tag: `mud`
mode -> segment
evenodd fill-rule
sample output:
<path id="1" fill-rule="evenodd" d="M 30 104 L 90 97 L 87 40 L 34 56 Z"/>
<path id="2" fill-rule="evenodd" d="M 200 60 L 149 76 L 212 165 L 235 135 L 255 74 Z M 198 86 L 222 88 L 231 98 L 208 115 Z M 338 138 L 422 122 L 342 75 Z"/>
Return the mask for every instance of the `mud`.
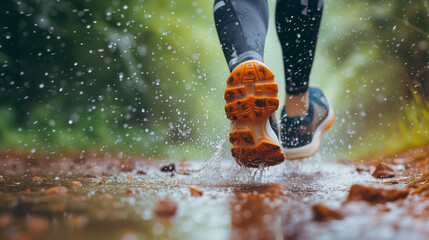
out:
<path id="1" fill-rule="evenodd" d="M 314 220 L 317 221 L 325 221 L 333 219 L 335 219 L 339 220 L 344 218 L 344 217 L 340 211 L 332 209 L 323 204 L 319 203 L 314 205 L 313 204 L 312 208 L 314 215 Z"/>
<path id="2" fill-rule="evenodd" d="M 89 153 L 81 155 L 63 154 L 52 156 L 32 156 L 16 153 L 8 153 L 0 156 L 0 177 L 0 239 L 405 239 L 426 239 L 429 234 L 429 191 L 426 186 L 428 147 L 422 147 L 398 154 L 381 158 L 350 161 L 331 162 L 316 157 L 300 161 L 288 162 L 276 167 L 252 170 L 241 168 L 235 164 L 233 159 L 214 158 L 205 163 L 181 161 L 175 162 L 96 153 Z M 387 165 L 396 173 L 392 179 L 382 179 L 372 176 L 380 162 Z"/>
<path id="3" fill-rule="evenodd" d="M 409 189 L 401 187 L 383 186 L 378 186 L 364 185 L 356 184 L 351 187 L 347 198 L 347 202 L 354 201 L 365 201 L 371 203 L 385 203 L 391 201 L 395 201 L 402 198 L 406 198 L 409 193 Z"/>

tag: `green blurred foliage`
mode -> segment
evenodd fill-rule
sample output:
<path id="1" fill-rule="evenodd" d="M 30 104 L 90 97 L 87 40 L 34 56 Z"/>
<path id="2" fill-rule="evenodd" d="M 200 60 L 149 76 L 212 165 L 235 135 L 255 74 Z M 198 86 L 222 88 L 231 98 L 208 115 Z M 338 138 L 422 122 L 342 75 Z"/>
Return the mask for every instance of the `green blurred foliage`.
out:
<path id="1" fill-rule="evenodd" d="M 142 154 L 148 156 L 169 156 L 168 150 L 185 151 L 182 146 L 192 140 L 199 143 L 197 149 L 203 144 L 212 145 L 217 140 L 217 136 L 206 137 L 206 132 L 214 128 L 221 109 L 219 98 L 218 84 L 207 75 L 220 69 L 211 65 L 219 57 L 217 39 L 212 39 L 214 30 L 211 15 L 211 3 L 191 1 L 119 1 L 115 0 L 31 1 L 6 0 L 1 3 L 0 13 L 1 37 L 0 42 L 1 82 L 0 106 L 2 110 L 1 140 L 2 147 L 35 148 L 50 151 L 61 148 L 78 150 L 88 148 L 104 148 Z"/>
<path id="2" fill-rule="evenodd" d="M 0 5 L 0 143 L 3 149 L 23 148 L 30 150 L 50 152 L 67 149 L 79 151 L 90 149 L 126 152 L 150 157 L 205 158 L 211 154 L 219 140 L 226 138 L 229 126 L 223 111 L 223 89 L 228 70 L 220 48 L 213 22 L 212 1 L 120 0 L 72 0 L 66 1 L 44 0 L 3 0 Z M 429 5 L 427 0 L 406 1 L 402 0 L 348 1 L 326 0 L 315 63 L 310 84 L 319 86 L 327 93 L 336 109 L 337 121 L 325 139 L 326 147 L 339 155 L 354 156 L 391 152 L 411 146 L 428 143 L 427 124 L 415 124 L 417 118 L 419 123 L 428 122 L 427 111 L 429 50 Z M 279 83 L 283 84 L 282 62 L 271 16 L 270 29 L 266 49 L 266 63 L 273 69 Z M 268 0 L 273 11 L 275 0 Z M 402 139 L 394 144 L 389 143 L 393 139 Z"/>
<path id="3" fill-rule="evenodd" d="M 322 28 L 317 51 L 315 65 L 312 73 L 313 83 L 319 84 L 328 93 L 336 108 L 337 118 L 334 131 L 330 133 L 335 142 L 336 146 L 343 145 L 345 156 L 380 155 L 392 153 L 416 145 L 415 143 L 427 144 L 427 125 L 421 127 L 420 135 L 409 121 L 407 109 L 414 105 L 419 107 L 414 110 L 421 113 L 427 110 L 424 104 L 415 105 L 414 95 L 419 96 L 420 102 L 427 101 L 429 93 L 429 1 L 424 0 L 410 1 L 399 0 L 391 1 L 382 0 L 372 1 L 331 1 L 326 2 Z M 393 136 L 397 136 L 397 127 L 399 122 L 408 126 L 408 131 L 402 131 L 402 137 L 396 138 L 397 144 L 391 144 Z M 415 141 L 407 141 L 412 138 L 421 140 Z"/>

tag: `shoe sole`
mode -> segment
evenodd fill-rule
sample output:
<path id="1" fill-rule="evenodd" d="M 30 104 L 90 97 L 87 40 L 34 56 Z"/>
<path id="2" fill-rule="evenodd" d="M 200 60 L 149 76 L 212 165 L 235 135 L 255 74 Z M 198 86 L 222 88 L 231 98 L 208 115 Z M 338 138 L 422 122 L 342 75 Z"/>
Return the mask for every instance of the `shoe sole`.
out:
<path id="1" fill-rule="evenodd" d="M 307 145 L 296 148 L 291 149 L 289 148 L 283 148 L 284 151 L 286 155 L 286 159 L 289 160 L 297 160 L 310 157 L 314 155 L 319 151 L 320 145 L 320 141 L 321 135 L 329 129 L 332 125 L 335 119 L 335 114 L 329 100 L 327 100 L 328 102 L 329 110 L 328 115 L 324 121 L 316 128 L 315 134 L 311 142 Z"/>
<path id="2" fill-rule="evenodd" d="M 279 99 L 277 98 L 278 86 L 275 82 L 273 73 L 263 64 L 257 61 L 247 61 L 237 66 L 227 79 L 227 86 L 224 96 L 226 102 L 225 109 L 227 118 L 231 121 L 231 130 L 229 135 L 229 139 L 232 144 L 231 152 L 236 162 L 240 165 L 247 167 L 251 167 L 272 166 L 283 162 L 285 158 L 280 145 L 277 139 L 273 139 L 273 132 L 269 124 L 269 117 L 278 109 L 279 103 Z M 267 123 L 270 129 L 267 130 Z"/>

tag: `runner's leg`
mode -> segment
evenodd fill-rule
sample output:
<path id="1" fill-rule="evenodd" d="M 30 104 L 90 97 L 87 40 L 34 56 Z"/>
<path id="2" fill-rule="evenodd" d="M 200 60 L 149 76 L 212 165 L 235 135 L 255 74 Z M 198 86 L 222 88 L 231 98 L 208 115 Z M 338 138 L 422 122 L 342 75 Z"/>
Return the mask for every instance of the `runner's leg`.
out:
<path id="1" fill-rule="evenodd" d="M 266 0 L 215 0 L 214 7 L 214 16 L 216 28 L 218 33 L 222 48 L 230 70 L 231 71 L 242 62 L 249 60 L 255 60 L 263 62 L 263 54 L 268 25 L 268 19 L 269 15 L 268 8 L 268 4 Z"/>
<path id="2" fill-rule="evenodd" d="M 272 166 L 283 162 L 284 158 L 278 137 L 278 130 L 276 121 L 272 117 L 280 102 L 277 97 L 278 87 L 274 80 L 274 75 L 263 63 L 263 54 L 268 25 L 268 5 L 266 0 L 216 0 L 214 4 L 214 15 L 216 27 L 225 57 L 231 73 L 227 80 L 227 84 L 224 97 L 226 102 L 225 109 L 227 117 L 231 122 L 231 127 L 229 139 L 232 144 L 231 153 L 238 164 L 248 167 Z"/>
<path id="3" fill-rule="evenodd" d="M 286 98 L 285 107 L 282 111 L 281 118 L 281 139 L 283 148 L 287 159 L 298 159 L 312 156 L 318 152 L 322 133 L 329 129 L 335 119 L 335 115 L 327 97 L 323 93 L 320 89 L 309 87 L 309 79 L 313 61 L 322 14 L 323 0 L 278 0 L 276 10 L 276 19 L 277 31 L 283 53 L 284 66 L 286 86 Z"/>
<path id="4" fill-rule="evenodd" d="M 291 116 L 304 116 L 307 114 L 309 101 L 308 93 L 310 72 L 312 67 L 322 14 L 323 0 L 278 0 L 276 8 L 276 22 L 278 38 L 279 38 L 283 53 L 284 68 L 286 91 L 287 95 L 285 105 L 287 114 Z"/>

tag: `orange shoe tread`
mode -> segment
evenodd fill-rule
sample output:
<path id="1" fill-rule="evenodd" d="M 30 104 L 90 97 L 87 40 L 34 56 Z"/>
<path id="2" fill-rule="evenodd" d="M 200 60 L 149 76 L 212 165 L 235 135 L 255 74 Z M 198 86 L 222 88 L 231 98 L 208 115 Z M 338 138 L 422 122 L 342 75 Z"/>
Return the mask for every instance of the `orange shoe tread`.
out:
<path id="1" fill-rule="evenodd" d="M 228 119 L 232 121 L 237 121 L 246 122 L 251 121 L 256 122 L 261 120 L 269 116 L 276 111 L 279 105 L 279 100 L 274 97 L 248 97 L 248 98 L 241 100 L 234 101 L 225 105 L 225 111 Z"/>
<path id="2" fill-rule="evenodd" d="M 263 141 L 256 146 L 233 146 L 231 149 L 232 155 L 238 164 L 248 167 L 271 166 L 275 165 L 284 161 L 284 155 L 281 149 L 278 145 L 265 141 Z"/>
<path id="3" fill-rule="evenodd" d="M 279 103 L 277 96 L 278 86 L 274 81 L 274 75 L 267 67 L 255 61 L 256 62 L 247 62 L 236 67 L 227 80 L 227 87 L 224 94 L 224 99 L 226 100 L 225 111 L 228 119 L 237 124 L 244 126 L 248 123 L 251 129 L 254 124 L 263 124 L 268 117 L 277 110 Z M 228 138 L 233 145 L 231 149 L 232 155 L 238 164 L 248 167 L 270 166 L 278 164 L 284 161 L 284 155 L 279 145 L 270 141 L 266 141 L 266 135 L 258 136 L 250 129 L 234 129 L 234 123 Z"/>

